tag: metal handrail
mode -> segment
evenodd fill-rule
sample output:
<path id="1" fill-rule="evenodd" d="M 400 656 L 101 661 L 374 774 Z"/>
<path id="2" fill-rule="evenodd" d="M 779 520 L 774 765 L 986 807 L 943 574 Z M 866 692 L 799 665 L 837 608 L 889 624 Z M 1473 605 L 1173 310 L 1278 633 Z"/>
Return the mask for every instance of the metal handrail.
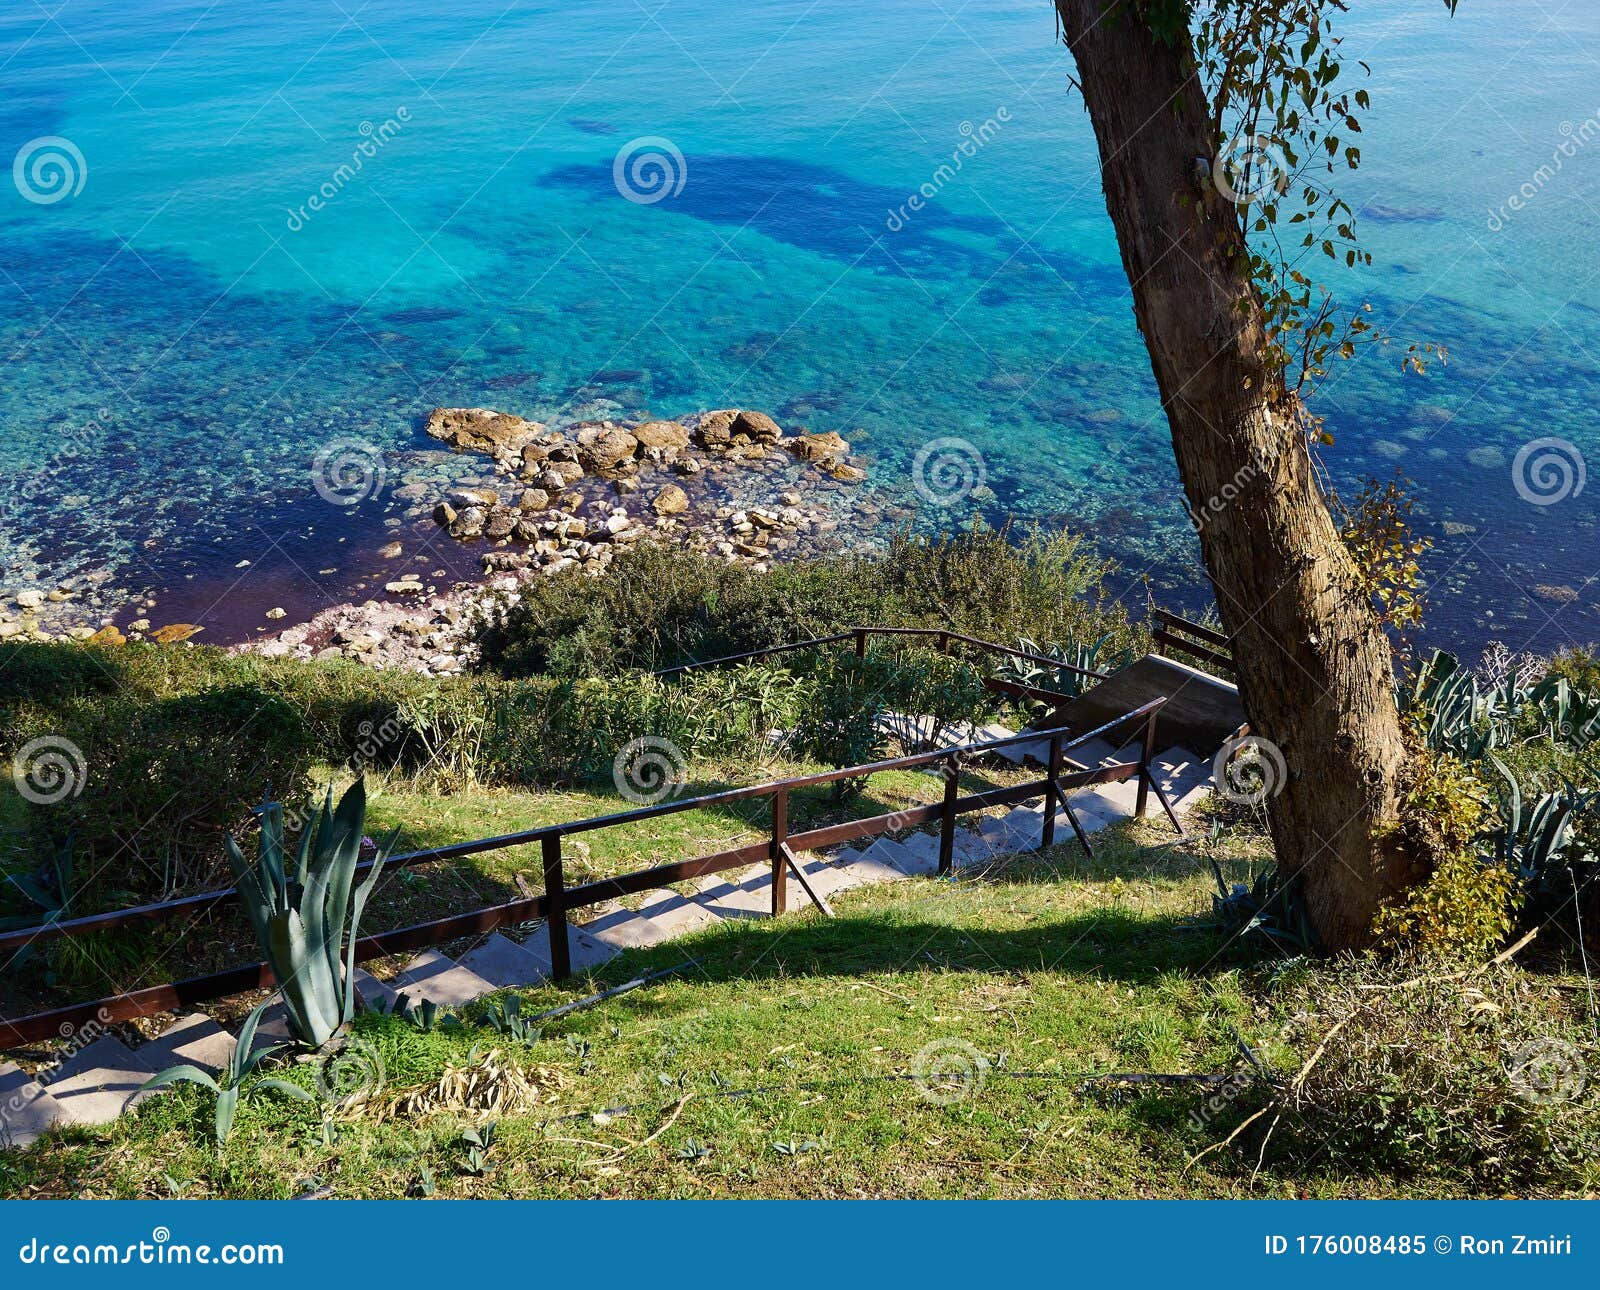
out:
<path id="1" fill-rule="evenodd" d="M 941 651 L 947 653 L 950 642 L 957 642 L 1082 676 L 1103 679 L 1109 674 L 1093 669 L 1084 668 L 1055 659 L 999 644 L 947 629 L 892 626 L 866 626 L 852 628 L 830 635 L 652 671 L 650 676 L 665 677 L 699 669 L 719 666 L 854 640 L 858 656 L 864 656 L 866 639 L 873 635 L 938 637 Z"/>
<path id="2" fill-rule="evenodd" d="M 771 912 L 776 918 L 787 908 L 786 870 L 794 861 L 794 847 L 818 848 L 934 822 L 939 823 L 938 872 L 947 876 L 953 867 L 957 815 L 1045 796 L 1041 846 L 1053 846 L 1057 812 L 1064 814 L 1086 850 L 1090 843 L 1067 799 L 1067 788 L 1139 779 L 1136 814 L 1143 816 L 1152 788 L 1180 836 L 1183 829 L 1152 769 L 1157 715 L 1167 700 L 1162 696 L 1069 740 L 1064 729 L 1025 733 L 760 785 L 396 857 L 401 865 L 538 841 L 541 848 L 546 889 L 542 894 L 365 937 L 352 947 L 358 963 L 544 918 L 548 927 L 552 975 L 559 980 L 571 975 L 567 911 L 764 861 L 772 865 Z M 561 843 L 562 836 L 763 795 L 773 799 L 768 840 L 566 888 Z M 93 1019 L 102 1024 L 163 1012 L 275 984 L 269 964 L 255 963 L 0 1022 L 0 1047 L 65 1034 Z M 788 802 L 790 790 L 890 769 L 911 769 L 943 762 L 945 788 L 940 803 L 789 833 Z M 1046 779 L 960 796 L 961 759 L 1022 742 L 1049 742 Z M 1145 728 L 1138 759 L 1062 774 L 1065 752 L 1142 717 Z M 63 935 L 71 926 L 58 924 L 29 930 Z M 214 903 L 238 894 L 233 890 L 206 894 Z M 164 907 L 196 908 L 193 899 Z"/>
<path id="3" fill-rule="evenodd" d="M 390 856 L 385 867 L 401 868 L 538 843 L 565 836 L 625 825 L 697 809 L 705 809 L 893 770 L 915 769 L 956 756 L 968 756 L 1018 744 L 1039 742 L 1050 737 L 1040 732 L 1025 732 L 1005 738 L 978 742 L 844 768 L 758 784 L 508 834 Z M 237 888 L 226 888 L 167 902 L 153 903 L 0 933 L 0 950 L 143 921 L 164 921 L 181 913 L 203 912 L 238 896 Z M 1160 697 L 1062 745 L 1064 751 L 1161 707 L 1167 700 Z M 357 866 L 357 875 L 370 871 L 374 861 L 364 861 Z"/>

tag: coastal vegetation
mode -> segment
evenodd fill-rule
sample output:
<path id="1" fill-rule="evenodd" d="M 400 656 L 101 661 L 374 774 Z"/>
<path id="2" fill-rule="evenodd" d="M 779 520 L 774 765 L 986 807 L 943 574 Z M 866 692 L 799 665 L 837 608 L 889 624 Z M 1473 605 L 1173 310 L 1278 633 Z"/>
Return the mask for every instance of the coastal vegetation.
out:
<path id="1" fill-rule="evenodd" d="M 1318 960 L 1258 808 L 1223 799 L 1177 844 L 1151 820 L 1118 826 L 1089 860 L 1073 841 L 954 884 L 924 879 L 840 898 L 836 918 L 741 922 L 614 961 L 579 983 L 514 991 L 454 1013 L 358 1016 L 352 1040 L 383 1067 L 384 1097 L 332 1103 L 309 1068 L 270 1054 L 247 1079 L 168 1091 L 101 1130 L 68 1130 L 0 1160 L 4 1187 L 17 1194 L 388 1195 L 947 1195 L 1047 1195 L 1352 1195 L 1561 1194 L 1591 1186 L 1600 1119 L 1580 1073 L 1596 1059 L 1584 973 L 1593 930 L 1600 748 L 1589 721 L 1591 656 L 1535 660 L 1493 651 L 1473 669 L 1440 655 L 1415 665 L 1398 698 L 1422 773 L 1406 789 L 1431 830 L 1396 839 L 1397 850 L 1427 857 L 1432 876 L 1378 915 L 1373 953 Z M 373 828 L 399 828 L 398 848 L 427 846 L 628 808 L 611 773 L 616 747 L 644 732 L 682 740 L 686 792 L 887 752 L 869 717 L 891 707 L 971 720 L 995 711 L 974 664 L 915 647 L 856 658 L 852 648 L 662 679 L 642 669 L 764 644 L 774 605 L 820 633 L 872 616 L 911 626 L 946 621 L 1067 659 L 1143 648 L 1140 629 L 1098 598 L 1103 575 L 1073 542 L 978 531 L 941 543 L 902 543 L 889 564 L 841 556 L 780 572 L 704 568 L 694 554 L 636 548 L 603 579 L 555 574 L 482 618 L 482 670 L 455 679 L 376 671 L 351 662 L 267 659 L 197 646 L 26 644 L 5 672 L 4 752 L 53 727 L 87 738 L 121 720 L 166 749 L 137 763 L 185 804 L 150 855 L 189 855 L 187 891 L 226 880 L 219 838 L 248 828 L 250 803 L 181 779 L 183 749 L 218 740 L 218 757 L 277 787 L 367 777 Z M 76 840 L 126 837 L 134 787 L 92 742 L 70 827 L 7 791 L 0 802 L 15 918 L 45 917 L 30 890 L 83 912 L 162 892 L 176 869 L 113 865 L 114 880 L 78 878 Z M 104 938 L 92 949 L 57 941 L 7 975 L 8 997 L 37 1000 L 233 963 L 253 954 L 247 924 L 218 912 L 205 939 Z M 538 857 L 512 853 L 385 875 L 363 922 L 375 929 L 526 892 L 538 884 Z M 698 810 L 603 836 L 572 856 L 575 881 L 757 838 L 762 822 Z M 790 809 L 804 826 L 938 799 L 938 779 L 898 772 L 875 777 L 857 800 L 802 793 Z M 915 1074 L 931 1035 L 955 1043 L 970 1096 L 919 1095 Z M 689 959 L 695 964 L 622 999 L 556 1020 L 529 1020 L 550 1006 Z M 439 1091 L 477 1085 L 536 1091 L 487 1118 Z M 219 1095 L 272 1078 L 311 1096 L 230 1099 L 219 1143 Z M 1008 782 L 1004 771 L 968 768 L 967 788 Z"/>

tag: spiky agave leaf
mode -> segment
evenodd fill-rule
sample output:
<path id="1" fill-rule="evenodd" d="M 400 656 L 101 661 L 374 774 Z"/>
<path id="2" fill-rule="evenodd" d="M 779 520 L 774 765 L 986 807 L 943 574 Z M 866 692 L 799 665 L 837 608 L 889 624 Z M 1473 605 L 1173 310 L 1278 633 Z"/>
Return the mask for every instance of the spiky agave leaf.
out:
<path id="1" fill-rule="evenodd" d="M 346 931 L 345 990 L 343 1005 L 343 1021 L 353 1020 L 355 1009 L 355 988 L 356 950 L 360 922 L 369 898 L 377 883 L 399 833 L 398 826 L 378 848 L 367 878 L 355 892 Z"/>

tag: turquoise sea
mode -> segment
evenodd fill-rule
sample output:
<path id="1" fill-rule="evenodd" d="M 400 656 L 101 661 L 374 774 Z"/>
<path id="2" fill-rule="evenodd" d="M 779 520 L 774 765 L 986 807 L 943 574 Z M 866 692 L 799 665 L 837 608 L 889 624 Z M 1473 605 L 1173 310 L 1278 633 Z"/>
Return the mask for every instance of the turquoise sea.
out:
<path id="1" fill-rule="evenodd" d="M 974 445 L 991 491 L 923 522 L 1012 514 L 1083 528 L 1123 566 L 1119 590 L 1200 604 L 1198 558 L 1093 164 L 1092 137 L 1047 0 L 750 0 L 648 0 L 630 5 L 394 0 L 13 2 L 0 8 L 0 189 L 0 591 L 74 583 L 126 621 L 152 596 L 156 621 L 200 621 L 216 641 L 256 632 L 268 604 L 302 615 L 351 593 L 398 522 L 393 496 L 432 405 L 487 405 L 537 417 L 614 403 L 628 414 L 743 405 L 853 439 L 871 460 L 871 487 L 905 500 L 916 450 L 944 436 Z M 1600 463 L 1600 9 L 1589 0 L 1466 0 L 1452 21 L 1437 0 L 1357 0 L 1349 46 L 1372 66 L 1364 164 L 1346 188 L 1376 263 L 1354 283 L 1401 338 L 1446 343 L 1451 362 L 1425 377 L 1401 376 L 1399 349 L 1375 350 L 1335 373 L 1318 401 L 1336 437 L 1325 464 L 1338 484 L 1401 469 L 1416 481 L 1420 522 L 1436 538 L 1431 634 L 1470 649 L 1491 638 L 1546 648 L 1600 637 L 1596 483 L 1544 506 L 1519 493 L 1512 466 L 1530 440 L 1560 439 L 1567 464 Z M 319 451 L 350 442 L 383 449 L 388 485 L 354 506 L 326 502 L 312 486 Z"/>

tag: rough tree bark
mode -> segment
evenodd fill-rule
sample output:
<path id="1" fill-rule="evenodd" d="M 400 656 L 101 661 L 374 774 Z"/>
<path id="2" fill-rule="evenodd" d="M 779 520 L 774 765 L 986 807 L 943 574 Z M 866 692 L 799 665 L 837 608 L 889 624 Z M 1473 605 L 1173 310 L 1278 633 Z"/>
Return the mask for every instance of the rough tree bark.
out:
<path id="1" fill-rule="evenodd" d="M 1312 924 L 1327 949 L 1357 947 L 1366 940 L 1377 905 L 1415 879 L 1384 844 L 1385 826 L 1393 821 L 1407 755 L 1395 704 L 1391 648 L 1321 493 L 1282 373 L 1269 361 L 1259 300 L 1248 271 L 1240 213 L 1204 176 L 1217 145 L 1208 125 L 1209 107 L 1186 35 L 1169 42 L 1155 35 L 1126 0 L 1055 0 L 1099 147 L 1107 203 L 1169 424 L 1176 457 L 1225 628 L 1234 641 L 1242 699 L 1254 732 L 1280 748 L 1289 774 L 1268 808 L 1279 865 L 1299 879 Z"/>

